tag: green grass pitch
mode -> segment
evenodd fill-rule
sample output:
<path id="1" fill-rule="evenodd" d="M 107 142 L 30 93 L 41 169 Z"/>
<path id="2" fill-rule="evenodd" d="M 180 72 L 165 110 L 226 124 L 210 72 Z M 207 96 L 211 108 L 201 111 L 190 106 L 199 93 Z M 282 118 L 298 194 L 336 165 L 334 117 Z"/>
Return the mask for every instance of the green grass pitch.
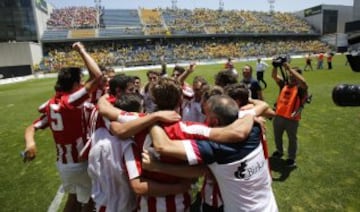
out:
<path id="1" fill-rule="evenodd" d="M 342 54 L 334 58 L 333 63 L 334 70 L 319 70 L 304 72 L 310 91 L 313 95 L 313 102 L 305 106 L 298 133 L 299 141 L 299 148 L 296 169 L 288 169 L 281 166 L 283 161 L 274 161 L 272 174 L 274 179 L 273 188 L 280 211 L 360 211 L 360 153 L 360 107 L 338 107 L 332 101 L 331 94 L 334 86 L 341 83 L 360 84 L 360 73 L 352 72 L 349 66 L 345 66 L 345 58 Z M 49 98 L 53 93 L 54 78 L 51 79 L 38 79 L 14 84 L 0 85 L 0 205 L 1 211 L 22 211 L 31 212 L 46 211 L 51 203 L 60 184 L 55 164 L 55 147 L 49 130 L 37 132 L 36 137 L 38 152 L 38 156 L 33 162 L 24 164 L 18 154 L 24 147 L 24 129 L 38 116 L 37 107 Z M 189 83 L 195 75 L 202 75 L 213 84 L 215 73 L 223 68 L 223 64 L 198 66 L 195 72 L 188 78 Z M 264 90 L 265 100 L 272 106 L 278 93 L 278 89 L 271 77 L 270 67 L 265 73 L 265 78 L 268 83 L 268 88 Z M 267 137 L 270 153 L 274 150 L 274 144 L 271 120 L 267 121 Z M 292 66 L 304 67 L 305 63 L 304 59 L 293 59 Z M 145 71 L 128 72 L 132 75 L 138 74 L 145 83 Z M 245 63 L 236 63 L 235 67 L 239 72 Z M 287 145 L 287 138 L 284 136 L 284 144 Z M 255 61 L 248 64 L 254 65 Z"/>

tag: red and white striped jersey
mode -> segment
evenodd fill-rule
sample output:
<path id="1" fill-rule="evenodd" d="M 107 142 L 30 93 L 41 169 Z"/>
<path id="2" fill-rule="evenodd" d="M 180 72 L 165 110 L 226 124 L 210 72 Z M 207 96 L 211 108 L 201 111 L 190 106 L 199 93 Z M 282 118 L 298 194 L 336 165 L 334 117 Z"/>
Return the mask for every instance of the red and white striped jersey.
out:
<path id="1" fill-rule="evenodd" d="M 72 93 L 67 93 L 57 92 L 55 96 L 48 101 L 44 109 L 48 123 L 53 135 L 54 140 L 56 144 L 57 152 L 57 161 L 64 163 L 76 163 L 80 162 L 78 156 L 86 141 L 86 131 L 84 123 L 83 104 L 89 97 L 86 89 L 83 87 Z"/>
<path id="2" fill-rule="evenodd" d="M 141 164 L 141 154 L 144 148 L 153 153 L 152 142 L 148 134 L 148 130 L 144 130 L 135 136 L 135 142 L 128 151 L 124 153 L 125 162 L 128 174 L 130 180 L 142 176 L 149 179 L 163 183 L 180 183 L 181 178 L 176 177 L 160 173 L 143 170 Z M 190 191 L 181 194 L 162 196 L 164 197 L 142 196 L 138 198 L 138 210 L 143 211 L 185 211 L 190 208 L 191 200 L 191 196 Z M 202 139 L 208 139 L 209 129 L 206 125 L 189 122 L 178 122 L 173 124 L 163 124 L 163 128 L 170 138 L 175 139 L 193 138 Z M 160 157 L 161 161 L 169 163 L 183 163 L 182 161 L 169 157 Z"/>

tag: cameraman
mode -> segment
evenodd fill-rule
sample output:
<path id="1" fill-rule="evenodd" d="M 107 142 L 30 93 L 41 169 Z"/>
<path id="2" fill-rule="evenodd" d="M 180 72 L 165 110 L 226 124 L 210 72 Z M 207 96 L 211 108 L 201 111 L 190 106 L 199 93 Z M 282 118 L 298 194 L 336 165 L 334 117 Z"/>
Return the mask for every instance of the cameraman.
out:
<path id="1" fill-rule="evenodd" d="M 292 167 L 296 166 L 295 162 L 297 150 L 297 131 L 301 115 L 301 108 L 305 102 L 308 91 L 308 87 L 303 76 L 301 74 L 301 69 L 297 68 L 298 67 L 291 68 L 284 58 L 278 58 L 273 60 L 273 66 L 272 77 L 280 88 L 280 92 L 276 104 L 276 114 L 273 121 L 274 135 L 275 139 L 276 149 L 272 156 L 280 159 L 283 155 L 283 139 L 282 139 L 284 131 L 286 131 L 289 140 L 288 151 L 288 158 L 286 161 L 287 166 Z M 281 71 L 281 76 L 277 73 L 279 68 Z"/>

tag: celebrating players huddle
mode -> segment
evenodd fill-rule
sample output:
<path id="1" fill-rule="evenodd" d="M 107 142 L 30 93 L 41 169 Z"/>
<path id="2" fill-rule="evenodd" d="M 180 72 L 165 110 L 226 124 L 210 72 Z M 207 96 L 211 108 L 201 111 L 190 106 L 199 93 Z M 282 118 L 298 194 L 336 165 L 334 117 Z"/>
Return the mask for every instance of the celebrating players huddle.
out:
<path id="1" fill-rule="evenodd" d="M 203 211 L 278 211 L 271 185 L 271 179 L 263 117 L 274 116 L 274 111 L 263 101 L 250 99 L 247 86 L 239 83 L 222 87 L 210 86 L 202 76 L 195 76 L 192 86 L 185 83 L 186 77 L 195 71 L 195 64 L 191 64 L 187 69 L 177 67 L 173 77 L 160 76 L 156 71 L 149 71 L 147 75 L 149 82 L 141 90 L 139 78 L 121 74 L 113 76 L 111 70 L 99 67 L 80 42 L 76 42 L 72 47 L 82 58 L 89 72 L 89 80 L 82 81 L 82 70 L 78 68 L 62 68 L 58 75 L 55 87 L 55 95 L 39 107 L 40 117 L 25 129 L 25 140 L 26 144 L 24 160 L 29 162 L 35 158 L 37 151 L 34 137 L 36 130 L 50 127 L 56 146 L 56 162 L 64 190 L 69 194 L 64 211 L 109 211 Z M 201 189 L 201 208 L 195 209 L 193 196 L 198 177 L 203 177 L 203 185 Z"/>

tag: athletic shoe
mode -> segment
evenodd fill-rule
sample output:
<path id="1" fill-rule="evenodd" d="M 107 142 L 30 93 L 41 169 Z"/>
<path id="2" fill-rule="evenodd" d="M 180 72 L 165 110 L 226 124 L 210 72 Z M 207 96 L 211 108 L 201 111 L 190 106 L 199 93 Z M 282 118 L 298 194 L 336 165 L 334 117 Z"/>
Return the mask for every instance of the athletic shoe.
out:
<path id="1" fill-rule="evenodd" d="M 272 157 L 277 158 L 281 158 L 283 155 L 283 153 L 278 152 L 280 151 L 275 151 L 274 153 L 273 151 Z"/>
<path id="2" fill-rule="evenodd" d="M 295 160 L 291 159 L 287 159 L 286 161 L 286 165 L 289 167 L 296 167 L 296 163 Z"/>

